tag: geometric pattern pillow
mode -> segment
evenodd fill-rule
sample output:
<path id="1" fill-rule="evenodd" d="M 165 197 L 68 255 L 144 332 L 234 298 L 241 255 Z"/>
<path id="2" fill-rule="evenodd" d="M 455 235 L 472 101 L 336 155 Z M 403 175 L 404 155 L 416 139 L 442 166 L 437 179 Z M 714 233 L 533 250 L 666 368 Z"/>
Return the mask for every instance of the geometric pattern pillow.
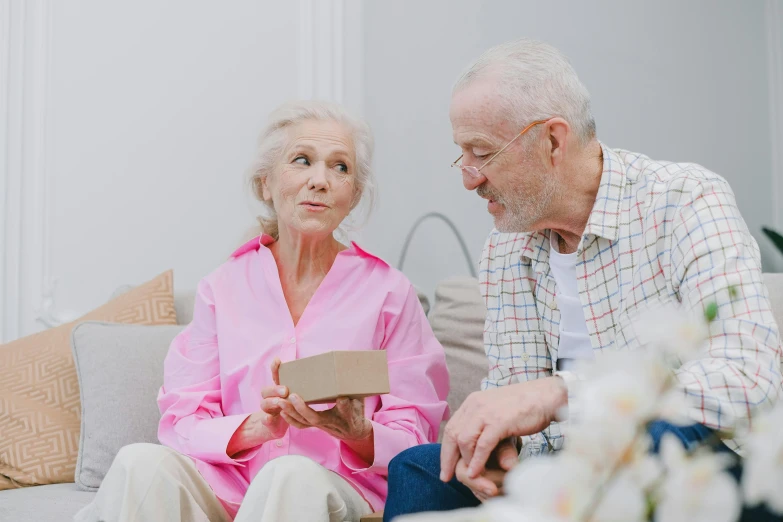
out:
<path id="1" fill-rule="evenodd" d="M 167 271 L 147 283 L 137 286 L 77 320 L 0 346 L 0 490 L 29 486 L 73 482 L 79 444 L 80 424 L 80 395 L 70 342 L 72 328 L 80 322 L 87 320 L 146 325 L 173 325 L 177 324 L 173 293 L 173 271 Z"/>

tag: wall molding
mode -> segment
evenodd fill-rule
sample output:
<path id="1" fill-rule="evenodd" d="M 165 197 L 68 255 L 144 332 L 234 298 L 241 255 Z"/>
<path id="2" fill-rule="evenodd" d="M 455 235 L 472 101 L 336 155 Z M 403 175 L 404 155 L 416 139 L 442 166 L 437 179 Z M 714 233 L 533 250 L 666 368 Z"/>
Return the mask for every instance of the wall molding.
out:
<path id="1" fill-rule="evenodd" d="M 300 0 L 299 50 L 298 54 L 299 66 L 299 90 L 298 94 L 301 99 L 315 99 L 328 100 L 344 104 L 358 114 L 362 114 L 363 102 L 363 60 L 362 5 L 361 0 Z"/>
<path id="2" fill-rule="evenodd" d="M 54 312 L 53 283 L 50 278 L 51 266 L 50 233 L 51 225 L 51 203 L 47 164 L 49 89 L 51 46 L 51 0 L 0 0 L 0 25 L 4 36 L 0 44 L 0 109 L 6 123 L 0 134 L 0 149 L 5 159 L 1 167 L 3 203 L 0 212 L 4 219 L 0 240 L 3 247 L 0 263 L 0 299 L 2 303 L 0 326 L 0 340 L 7 341 L 32 332 L 40 324 L 51 326 L 62 323 Z"/>
<path id="3" fill-rule="evenodd" d="M 0 136 L 1 180 L 0 200 L 3 222 L 0 228 L 0 244 L 2 251 L 0 262 L 0 297 L 2 301 L 0 309 L 0 339 L 6 341 L 17 337 L 20 327 L 21 292 L 20 287 L 22 245 L 21 240 L 22 209 L 21 204 L 21 160 L 23 145 L 21 137 L 23 117 L 21 113 L 24 89 L 25 11 L 18 2 L 10 0 L 0 0 L 0 12 L 2 28 L 0 44 L 0 113 L 3 124 Z"/>
<path id="4" fill-rule="evenodd" d="M 770 124 L 770 134 L 772 150 L 771 166 L 772 172 L 773 218 L 775 225 L 779 230 L 783 230 L 783 210 L 780 205 L 783 200 L 783 4 L 778 0 L 765 0 L 765 19 L 767 40 L 768 80 Z"/>
<path id="5" fill-rule="evenodd" d="M 9 122 L 8 114 L 9 78 L 9 65 L 11 36 L 10 32 L 11 24 L 10 0 L 0 0 L 0 343 L 4 343 L 7 338 L 8 309 L 7 278 L 7 256 L 8 246 L 6 229 L 10 221 L 10 214 L 7 199 L 9 181 L 8 150 Z"/>

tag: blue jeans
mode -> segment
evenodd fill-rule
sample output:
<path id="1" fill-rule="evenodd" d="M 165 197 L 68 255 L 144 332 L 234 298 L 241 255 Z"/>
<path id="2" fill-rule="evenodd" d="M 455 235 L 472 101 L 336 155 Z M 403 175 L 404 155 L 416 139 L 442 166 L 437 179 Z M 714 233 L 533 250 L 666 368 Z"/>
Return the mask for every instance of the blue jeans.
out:
<path id="1" fill-rule="evenodd" d="M 481 503 L 467 487 L 454 479 L 447 483 L 440 482 L 440 444 L 428 444 L 411 448 L 401 453 L 391 461 L 389 466 L 388 487 L 388 496 L 384 512 L 384 522 L 389 522 L 399 515 L 430 511 L 444 511 L 477 506 Z M 710 436 L 712 432 L 709 428 L 699 425 L 680 427 L 661 421 L 650 423 L 649 430 L 653 443 L 653 452 L 658 452 L 663 435 L 667 433 L 674 435 L 687 447 L 704 440 Z M 757 521 L 780 520 L 761 507 L 743 511 L 741 521 Z M 742 469 L 737 465 L 729 471 L 738 479 Z M 716 447 L 716 451 L 732 451 L 720 442 Z"/>

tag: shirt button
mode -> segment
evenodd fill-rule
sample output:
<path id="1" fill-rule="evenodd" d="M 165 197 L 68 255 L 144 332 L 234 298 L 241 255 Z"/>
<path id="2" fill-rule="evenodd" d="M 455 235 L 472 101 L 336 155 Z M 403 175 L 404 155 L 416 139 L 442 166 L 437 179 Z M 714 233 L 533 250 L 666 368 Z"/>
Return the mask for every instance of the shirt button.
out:
<path id="1" fill-rule="evenodd" d="M 291 337 L 289 342 L 292 344 L 295 344 L 296 343 L 296 339 L 295 337 Z"/>
<path id="2" fill-rule="evenodd" d="M 528 361 L 530 357 L 529 354 L 525 353 L 522 356 L 522 360 L 526 362 L 527 361 Z"/>
<path id="3" fill-rule="evenodd" d="M 275 443 L 278 448 L 283 446 L 283 442 L 279 440 L 277 440 L 276 443 Z"/>

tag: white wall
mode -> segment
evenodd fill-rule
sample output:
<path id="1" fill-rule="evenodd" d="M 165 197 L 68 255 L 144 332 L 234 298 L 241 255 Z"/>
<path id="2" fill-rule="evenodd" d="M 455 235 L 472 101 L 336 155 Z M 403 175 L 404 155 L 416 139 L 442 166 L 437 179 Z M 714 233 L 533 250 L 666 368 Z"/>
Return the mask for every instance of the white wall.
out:
<path id="1" fill-rule="evenodd" d="M 339 26 L 344 18 L 354 16 L 341 2 L 278 2 L 193 0 L 113 2 L 98 0 L 0 0 L 0 219 L 0 342 L 42 329 L 46 323 L 72 319 L 105 302 L 117 287 L 142 282 L 169 268 L 174 268 L 176 290 L 192 289 L 201 278 L 228 257 L 253 222 L 257 207 L 244 184 L 244 174 L 254 154 L 256 138 L 270 110 L 288 98 L 315 96 L 340 100 L 345 87 L 342 72 L 354 58 L 342 48 L 353 33 Z"/>
<path id="2" fill-rule="evenodd" d="M 453 144 L 447 114 L 451 84 L 465 65 L 488 46 L 522 35 L 545 39 L 567 52 L 592 94 L 600 137 L 611 146 L 641 151 L 659 159 L 698 161 L 730 179 L 747 221 L 762 245 L 767 270 L 783 265 L 758 231 L 763 224 L 783 224 L 777 205 L 783 185 L 783 56 L 783 11 L 776 0 L 753 2 L 694 0 L 562 2 L 554 5 L 528 0 L 446 0 L 375 2 L 356 0 L 305 0 L 281 2 L 189 0 L 114 2 L 95 0 L 0 0 L 0 342 L 82 314 L 104 302 L 118 286 L 139 283 L 173 267 L 176 289 L 186 290 L 227 257 L 252 220 L 256 208 L 242 183 L 263 120 L 273 107 L 290 97 L 329 97 L 364 113 L 376 132 L 380 206 L 359 239 L 366 247 L 396 264 L 404 237 L 417 217 L 436 210 L 452 217 L 466 238 L 474 264 L 492 223 L 481 200 L 462 188 L 458 173 L 447 166 L 460 153 Z M 411 248 L 405 270 L 413 282 L 431 294 L 438 280 L 469 271 L 456 242 L 442 223 L 432 222 L 423 225 Z"/>
<path id="3" fill-rule="evenodd" d="M 775 225 L 774 207 L 781 195 L 773 193 L 772 148 L 764 2 L 647 0 L 573 2 L 438 0 L 398 0 L 394 2 L 372 2 L 365 4 L 365 113 L 376 133 L 378 170 L 382 203 L 365 235 L 367 245 L 395 262 L 406 232 L 417 217 L 429 211 L 442 211 L 456 222 L 476 259 L 492 224 L 482 200 L 463 189 L 458 173 L 448 165 L 460 154 L 452 140 L 448 109 L 451 85 L 465 65 L 489 46 L 522 36 L 546 40 L 566 53 L 591 93 L 600 138 L 610 146 L 642 152 L 656 159 L 699 162 L 727 178 L 735 191 L 740 209 L 762 248 L 766 270 L 783 267 L 782 258 L 761 234 L 761 225 Z M 443 277 L 468 273 L 454 239 L 443 225 L 434 222 L 421 228 L 404 266 L 410 278 L 429 293 Z M 779 40 L 783 22 L 778 10 L 777 19 Z M 771 64 L 783 68 L 777 59 Z"/>

